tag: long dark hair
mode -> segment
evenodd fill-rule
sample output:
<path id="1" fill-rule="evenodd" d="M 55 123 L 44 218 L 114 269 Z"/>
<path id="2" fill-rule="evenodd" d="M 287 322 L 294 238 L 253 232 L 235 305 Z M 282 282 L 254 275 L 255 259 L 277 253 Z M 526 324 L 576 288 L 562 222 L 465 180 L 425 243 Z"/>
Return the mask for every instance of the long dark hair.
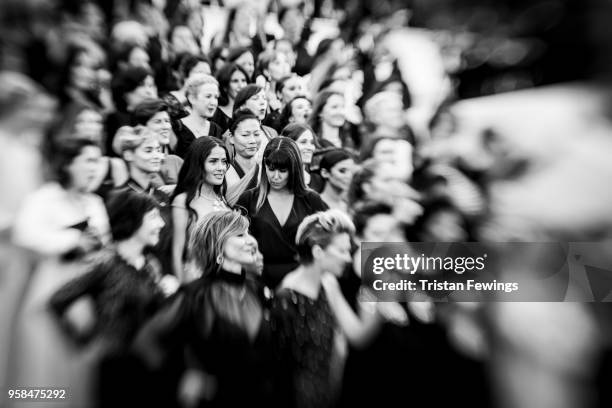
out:
<path id="1" fill-rule="evenodd" d="M 304 180 L 303 169 L 303 165 L 297 144 L 291 139 L 282 135 L 271 140 L 266 147 L 263 154 L 263 162 L 264 166 L 276 169 L 288 170 L 289 176 L 287 187 L 296 196 L 303 196 L 308 188 Z M 270 187 L 265 167 L 262 171 L 261 180 L 259 184 L 256 208 L 256 212 L 259 211 L 266 199 Z"/>
<path id="2" fill-rule="evenodd" d="M 185 156 L 184 161 L 178 176 L 178 180 L 171 199 L 172 202 L 179 194 L 186 193 L 185 205 L 189 215 L 189 224 L 197 219 L 197 213 L 190 206 L 191 201 L 196 197 L 205 181 L 206 176 L 205 169 L 205 163 L 211 152 L 216 147 L 221 147 L 225 152 L 229 164 L 229 154 L 223 143 L 214 137 L 205 136 L 196 139 L 189 148 Z M 216 194 L 223 200 L 226 188 L 226 183 L 224 179 L 222 185 L 213 188 Z"/>
<path id="3" fill-rule="evenodd" d="M 310 125 L 320 138 L 322 137 L 321 132 L 321 118 L 320 116 L 330 97 L 334 95 L 340 95 L 344 100 L 344 96 L 339 92 L 332 90 L 327 89 L 319 92 L 314 100 L 312 111 L 310 119 Z"/>
<path id="4" fill-rule="evenodd" d="M 219 105 L 222 106 L 226 106 L 229 102 L 229 87 L 233 74 L 237 71 L 241 72 L 245 77 L 247 84 L 251 82 L 249 76 L 243 68 L 238 65 L 234 63 L 229 63 L 224 65 L 223 65 L 219 71 L 216 75 L 216 77 L 219 83 L 219 92 L 220 90 Z"/>

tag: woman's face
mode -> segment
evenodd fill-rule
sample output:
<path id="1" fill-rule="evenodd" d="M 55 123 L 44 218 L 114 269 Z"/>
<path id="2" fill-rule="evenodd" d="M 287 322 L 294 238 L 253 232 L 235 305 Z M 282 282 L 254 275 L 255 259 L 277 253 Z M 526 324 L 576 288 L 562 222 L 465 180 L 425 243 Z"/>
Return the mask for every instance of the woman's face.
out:
<path id="1" fill-rule="evenodd" d="M 94 90 L 97 86 L 97 74 L 95 70 L 87 66 L 83 65 L 77 65 L 71 68 L 71 83 L 73 87 L 79 90 L 86 91 Z"/>
<path id="2" fill-rule="evenodd" d="M 141 227 L 135 232 L 135 236 L 146 246 L 151 247 L 156 245 L 159 241 L 161 229 L 166 225 L 158 209 L 154 208 L 144 215 Z"/>
<path id="3" fill-rule="evenodd" d="M 327 174 L 327 180 L 332 186 L 340 191 L 345 192 L 348 190 L 351 181 L 355 170 L 355 164 L 353 159 L 346 159 L 337 163 L 331 168 Z"/>
<path id="4" fill-rule="evenodd" d="M 235 99 L 237 93 L 247 85 L 247 79 L 243 72 L 237 70 L 231 75 L 228 90 L 228 94 L 231 99 Z"/>
<path id="5" fill-rule="evenodd" d="M 309 100 L 304 98 L 298 98 L 292 102 L 292 112 L 288 122 L 295 123 L 306 124 L 312 112 L 312 106 Z"/>
<path id="6" fill-rule="evenodd" d="M 303 81 L 301 77 L 294 75 L 285 81 L 284 86 L 282 90 L 281 97 L 281 101 L 285 104 L 292 100 L 294 98 L 300 95 L 304 95 L 305 91 Z"/>
<path id="7" fill-rule="evenodd" d="M 286 189 L 288 184 L 289 176 L 289 169 L 273 169 L 265 165 L 266 173 L 270 186 L 272 190 L 280 191 Z"/>
<path id="8" fill-rule="evenodd" d="M 277 52 L 274 59 L 270 62 L 267 69 L 269 74 L 270 79 L 275 82 L 279 81 L 283 78 L 290 74 L 291 68 L 284 53 Z"/>
<path id="9" fill-rule="evenodd" d="M 338 128 L 343 126 L 345 122 L 345 112 L 344 99 L 341 95 L 334 94 L 329 97 L 324 106 L 321 112 L 321 117 L 322 121 L 332 127 L 336 127 Z"/>
<path id="10" fill-rule="evenodd" d="M 198 114 L 206 118 L 211 118 L 214 114 L 218 106 L 218 101 L 219 93 L 218 86 L 214 84 L 206 84 L 201 86 L 195 98 L 191 102 L 194 109 Z"/>
<path id="11" fill-rule="evenodd" d="M 254 59 L 253 55 L 249 52 L 245 52 L 245 53 L 235 60 L 235 63 L 240 66 L 246 71 L 250 78 L 252 79 L 255 68 Z"/>
<path id="12" fill-rule="evenodd" d="M 312 161 L 313 154 L 315 150 L 314 137 L 311 131 L 306 130 L 300 135 L 296 141 L 296 143 L 300 152 L 302 160 L 305 165 L 309 165 Z"/>
<path id="13" fill-rule="evenodd" d="M 250 266 L 256 264 L 257 260 L 257 242 L 253 236 L 251 236 L 246 230 L 236 235 L 232 236 L 227 239 L 223 248 L 223 258 L 229 262 L 234 262 L 244 266 Z"/>
<path id="14" fill-rule="evenodd" d="M 363 241 L 368 242 L 401 242 L 405 241 L 401 226 L 397 219 L 392 214 L 375 214 L 369 218 L 363 231 Z"/>
<path id="15" fill-rule="evenodd" d="M 93 110 L 85 109 L 78 114 L 75 120 L 74 130 L 77 136 L 97 142 L 101 141 L 103 132 L 103 119 L 101 114 Z"/>
<path id="16" fill-rule="evenodd" d="M 92 191 L 91 185 L 97 174 L 99 167 L 101 155 L 101 149 L 96 146 L 87 146 L 82 149 L 80 154 L 74 158 L 72 162 L 65 168 L 70 177 L 70 186 L 78 191 L 83 192 Z"/>
<path id="17" fill-rule="evenodd" d="M 325 271 L 329 272 L 338 277 L 343 274 L 345 266 L 352 261 L 351 250 L 351 244 L 350 235 L 347 233 L 342 233 L 334 236 L 328 246 L 324 250 L 324 256 L 322 259 L 323 267 Z"/>
<path id="18" fill-rule="evenodd" d="M 172 128 L 170 118 L 168 112 L 164 111 L 158 112 L 149 119 L 146 124 L 147 128 L 157 133 L 160 137 L 160 145 L 167 145 L 170 143 L 170 139 Z"/>
<path id="19" fill-rule="evenodd" d="M 374 175 L 364 186 L 364 190 L 367 194 L 369 199 L 393 205 L 398 197 L 399 198 L 407 196 L 409 188 L 397 171 L 394 165 L 388 162 L 380 164 L 376 170 Z"/>
<path id="20" fill-rule="evenodd" d="M 198 53 L 198 47 L 195 39 L 191 31 L 188 27 L 184 26 L 179 26 L 174 29 L 171 40 L 172 48 L 176 54 L 185 53 L 193 54 L 194 55 Z"/>
<path id="21" fill-rule="evenodd" d="M 138 47 L 134 47 L 130 53 L 127 61 L 129 66 L 136 67 L 140 67 L 150 69 L 150 58 L 147 52 L 142 48 Z"/>
<path id="22" fill-rule="evenodd" d="M 157 88 L 155 84 L 154 80 L 152 76 L 148 76 L 144 79 L 143 83 L 136 88 L 132 91 L 125 94 L 125 97 L 128 107 L 132 107 L 136 106 L 141 103 L 147 99 L 153 99 L 158 97 Z"/>
<path id="23" fill-rule="evenodd" d="M 222 185 L 225 177 L 225 174 L 228 168 L 228 161 L 225 149 L 216 145 L 211 151 L 205 161 L 205 182 L 213 186 L 217 186 Z"/>
<path id="24" fill-rule="evenodd" d="M 395 166 L 396 172 L 403 181 L 409 181 L 413 172 L 413 160 L 412 162 L 413 150 L 412 146 L 408 141 L 400 139 L 381 139 L 376 145 L 372 153 L 372 157 L 380 161 L 389 163 Z"/>
<path id="25" fill-rule="evenodd" d="M 160 143 L 156 138 L 151 137 L 147 139 L 133 151 L 127 151 L 124 157 L 128 163 L 141 171 L 148 174 L 160 172 L 163 155 Z"/>
<path id="26" fill-rule="evenodd" d="M 256 114 L 259 120 L 264 120 L 267 110 L 267 101 L 266 96 L 263 90 L 258 93 L 252 96 L 246 100 L 245 105 L 249 109 Z"/>
<path id="27" fill-rule="evenodd" d="M 234 146 L 236 154 L 241 156 L 241 157 L 249 159 L 255 156 L 261 146 L 262 140 L 262 134 L 261 126 L 258 120 L 252 119 L 246 119 L 238 124 L 235 131 L 230 137 L 230 143 Z"/>

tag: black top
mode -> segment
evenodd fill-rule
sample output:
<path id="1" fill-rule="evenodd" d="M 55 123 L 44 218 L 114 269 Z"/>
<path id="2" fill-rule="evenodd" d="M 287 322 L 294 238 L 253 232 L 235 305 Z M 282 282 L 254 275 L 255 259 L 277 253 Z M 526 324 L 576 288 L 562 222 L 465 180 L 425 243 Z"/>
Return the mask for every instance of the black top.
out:
<path id="1" fill-rule="evenodd" d="M 61 316 L 72 303 L 83 296 L 92 296 L 97 314 L 97 319 L 94 331 L 94 336 L 104 339 L 110 350 L 119 351 L 129 346 L 137 331 L 144 322 L 155 313 L 162 303 L 164 296 L 156 282 L 161 276 L 160 266 L 156 258 L 152 256 L 147 256 L 145 264 L 142 268 L 138 269 L 128 263 L 114 250 L 106 250 L 93 265 L 89 272 L 69 282 L 55 293 L 50 300 L 50 306 L 57 315 Z"/>
<path id="2" fill-rule="evenodd" d="M 153 350 L 170 351 L 180 349 L 184 351 L 178 354 L 186 357 L 187 366 L 200 369 L 217 380 L 217 389 L 211 406 L 237 407 L 242 406 L 276 406 L 272 403 L 275 398 L 273 376 L 275 371 L 269 312 L 257 283 L 238 274 L 222 270 L 205 276 L 182 287 L 166 306 L 145 326 L 139 338 L 147 340 L 138 343 L 142 347 L 149 347 Z M 170 364 L 173 357 L 167 354 L 161 358 Z"/>
<path id="3" fill-rule="evenodd" d="M 260 210 L 256 212 L 258 188 L 249 190 L 242 194 L 236 204 L 243 207 L 247 210 L 251 220 L 250 227 L 251 234 L 257 239 L 260 250 L 264 257 L 264 266 L 262 278 L 267 287 L 275 288 L 280 283 L 286 274 L 295 269 L 299 265 L 295 243 L 296 234 L 299 225 L 304 218 L 319 211 L 324 211 L 329 208 L 316 192 L 308 189 L 303 196 L 295 196 L 290 214 L 285 224 L 281 225 L 266 199 Z"/>
<path id="4" fill-rule="evenodd" d="M 223 133 L 228 130 L 230 125 L 231 117 L 229 117 L 219 108 L 217 108 L 211 120 L 213 122 L 221 128 Z"/>
<path id="5" fill-rule="evenodd" d="M 177 144 L 175 150 L 175 154 L 182 158 L 184 158 L 187 151 L 191 144 L 196 138 L 192 131 L 180 121 L 177 121 L 177 127 L 175 131 L 177 139 Z M 223 131 L 218 125 L 211 121 L 210 120 L 210 125 L 208 135 L 198 135 L 198 137 L 203 136 L 212 136 L 222 140 Z"/>
<path id="6" fill-rule="evenodd" d="M 334 336 L 336 323 L 323 288 L 321 286 L 317 299 L 312 299 L 298 292 L 288 289 L 280 290 L 273 302 L 272 312 L 276 336 L 278 343 L 277 351 L 280 357 L 279 376 L 282 382 L 279 382 L 279 391 L 282 395 L 285 406 L 318 408 L 332 406 L 334 399 L 332 371 L 332 367 L 334 360 Z"/>

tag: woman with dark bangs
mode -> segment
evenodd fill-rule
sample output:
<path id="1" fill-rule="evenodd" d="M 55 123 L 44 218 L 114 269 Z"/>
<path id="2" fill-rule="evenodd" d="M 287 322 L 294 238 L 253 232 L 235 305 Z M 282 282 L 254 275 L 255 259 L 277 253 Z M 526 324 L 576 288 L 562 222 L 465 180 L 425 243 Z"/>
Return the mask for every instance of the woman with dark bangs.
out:
<path id="1" fill-rule="evenodd" d="M 239 91 L 245 87 L 249 81 L 249 76 L 243 68 L 236 64 L 231 63 L 223 65 L 216 76 L 219 83 L 219 89 L 220 93 L 219 100 L 219 105 L 211 120 L 221 127 L 224 132 L 228 130 L 234 108 L 234 101 Z"/>
<path id="2" fill-rule="evenodd" d="M 295 238 L 298 226 L 303 218 L 318 211 L 327 210 L 327 206 L 316 193 L 308 188 L 304 181 L 303 166 L 298 147 L 292 139 L 285 137 L 277 137 L 269 142 L 264 151 L 263 158 L 264 169 L 259 186 L 243 193 L 237 204 L 246 208 L 251 219 L 250 231 L 259 243 L 265 262 L 262 278 L 266 285 L 273 288 L 280 283 L 286 274 L 298 266 Z"/>

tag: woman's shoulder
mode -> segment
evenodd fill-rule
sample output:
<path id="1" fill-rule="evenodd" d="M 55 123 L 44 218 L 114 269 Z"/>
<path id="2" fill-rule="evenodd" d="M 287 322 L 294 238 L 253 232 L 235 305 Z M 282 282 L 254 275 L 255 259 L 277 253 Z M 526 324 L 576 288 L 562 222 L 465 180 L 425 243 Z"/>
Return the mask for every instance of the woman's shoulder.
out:
<path id="1" fill-rule="evenodd" d="M 187 193 L 181 193 L 177 195 L 176 195 L 172 201 L 171 205 L 173 206 L 171 207 L 185 208 L 186 206 L 186 199 Z"/>

